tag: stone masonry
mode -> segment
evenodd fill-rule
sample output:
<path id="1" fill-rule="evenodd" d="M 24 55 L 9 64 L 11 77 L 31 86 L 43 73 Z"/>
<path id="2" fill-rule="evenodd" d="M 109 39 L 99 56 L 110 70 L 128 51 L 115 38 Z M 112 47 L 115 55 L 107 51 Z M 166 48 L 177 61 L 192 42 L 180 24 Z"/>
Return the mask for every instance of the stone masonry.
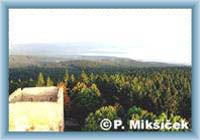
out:
<path id="1" fill-rule="evenodd" d="M 63 88 L 60 88 L 52 86 L 53 87 L 32 87 L 20 89 L 20 88 L 13 92 L 9 97 L 9 131 L 39 131 L 37 132 L 44 131 L 63 131 L 64 129 L 64 105 Z"/>

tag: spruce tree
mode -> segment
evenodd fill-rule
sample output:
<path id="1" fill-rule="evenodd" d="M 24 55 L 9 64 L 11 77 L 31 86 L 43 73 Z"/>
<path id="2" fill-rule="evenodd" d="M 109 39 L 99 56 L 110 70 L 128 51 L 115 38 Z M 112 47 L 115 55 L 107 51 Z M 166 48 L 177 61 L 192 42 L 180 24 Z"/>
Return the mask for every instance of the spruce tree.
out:
<path id="1" fill-rule="evenodd" d="M 89 78 L 84 70 L 81 72 L 81 81 L 87 84 L 89 83 Z"/>
<path id="2" fill-rule="evenodd" d="M 54 86 L 54 84 L 50 77 L 48 77 L 47 80 L 47 86 Z"/>
<path id="3" fill-rule="evenodd" d="M 45 82 L 43 74 L 40 72 L 38 76 L 38 79 L 36 85 L 38 87 L 45 86 Z"/>
<path id="4" fill-rule="evenodd" d="M 65 72 L 64 79 L 63 79 L 66 85 L 68 84 L 69 76 L 68 68 L 66 66 Z"/>

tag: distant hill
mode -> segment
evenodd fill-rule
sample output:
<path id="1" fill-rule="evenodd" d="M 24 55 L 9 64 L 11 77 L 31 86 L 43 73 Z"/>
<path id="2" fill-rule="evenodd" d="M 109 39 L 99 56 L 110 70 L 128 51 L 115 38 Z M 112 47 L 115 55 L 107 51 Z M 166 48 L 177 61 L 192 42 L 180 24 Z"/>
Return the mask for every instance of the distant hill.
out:
<path id="1" fill-rule="evenodd" d="M 115 57 L 103 56 L 80 56 L 76 55 L 72 56 L 58 57 L 38 56 L 17 55 L 10 55 L 9 58 L 9 66 L 10 68 L 19 67 L 35 66 L 42 67 L 60 67 L 60 68 L 68 66 L 73 67 L 79 66 L 86 67 L 110 67 L 108 66 L 117 67 L 134 67 L 138 68 L 147 67 L 162 67 L 177 66 L 175 65 L 163 63 L 151 62 L 146 62 L 138 61 L 130 59 L 124 58 Z"/>
<path id="2" fill-rule="evenodd" d="M 38 56 L 38 55 L 55 57 L 59 56 L 63 57 L 73 55 L 80 55 L 90 53 L 102 54 L 111 53 L 118 53 L 122 51 L 120 49 L 120 51 L 115 48 L 117 47 L 110 47 L 103 45 L 96 44 L 82 43 L 68 43 L 60 44 L 62 43 L 59 43 L 55 44 L 21 44 L 11 45 L 9 49 L 9 54 L 12 55 L 25 55 Z M 110 48 L 113 48 L 111 51 Z"/>
<path id="3" fill-rule="evenodd" d="M 80 43 L 67 43 L 45 44 L 40 43 L 30 44 L 17 44 L 9 46 L 9 53 L 10 57 L 9 64 L 10 67 L 19 67 L 30 66 L 53 67 L 65 67 L 66 65 L 70 65 L 76 66 L 75 65 L 87 66 L 92 65 L 90 66 L 95 66 L 95 65 L 99 67 L 106 66 L 129 67 L 155 67 L 178 66 L 184 66 L 179 64 L 168 64 L 164 62 L 159 63 L 157 62 L 147 62 L 135 60 L 131 58 L 121 58 L 118 56 L 123 56 L 127 53 L 127 49 L 122 49 L 122 47 L 113 46 L 109 46 L 101 44 L 93 44 L 85 42 Z"/>

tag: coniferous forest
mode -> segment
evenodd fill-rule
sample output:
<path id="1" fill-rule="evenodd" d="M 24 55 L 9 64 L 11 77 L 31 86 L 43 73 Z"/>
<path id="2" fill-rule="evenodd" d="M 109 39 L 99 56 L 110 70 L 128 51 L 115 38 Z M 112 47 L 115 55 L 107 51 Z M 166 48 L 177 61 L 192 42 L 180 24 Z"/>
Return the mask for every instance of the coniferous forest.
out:
<path id="1" fill-rule="evenodd" d="M 100 65 L 97 63 L 86 63 L 83 61 L 79 61 L 78 63 L 69 65 L 62 62 L 62 67 L 48 66 L 35 66 L 13 67 L 9 67 L 9 93 L 11 93 L 18 88 L 41 86 L 57 86 L 61 85 L 65 87 L 64 98 L 65 96 L 65 131 L 92 131 L 101 130 L 99 124 L 102 118 L 109 118 L 110 120 L 119 119 L 123 120 L 124 126 L 128 125 L 128 120 L 135 119 L 143 119 L 154 120 L 156 119 L 162 121 L 170 120 L 173 122 L 183 119 L 187 120 L 190 124 L 190 131 L 191 129 L 191 97 L 192 92 L 191 77 L 191 66 L 177 66 L 137 67 L 113 65 Z M 163 132 L 168 130 L 159 130 Z M 169 130 L 173 132 L 177 130 Z"/>

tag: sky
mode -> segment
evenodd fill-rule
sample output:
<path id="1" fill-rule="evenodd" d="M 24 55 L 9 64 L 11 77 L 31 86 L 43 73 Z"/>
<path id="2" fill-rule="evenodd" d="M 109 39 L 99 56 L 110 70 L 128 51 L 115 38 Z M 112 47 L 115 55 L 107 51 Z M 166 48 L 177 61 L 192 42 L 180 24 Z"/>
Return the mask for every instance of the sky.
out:
<path id="1" fill-rule="evenodd" d="M 113 56 L 129 58 L 137 60 L 184 64 L 191 65 L 191 52 L 192 48 L 191 43 L 191 9 L 9 9 L 9 46 L 10 48 L 20 44 L 41 44 L 39 43 L 48 44 L 79 44 L 78 48 L 86 46 L 81 44 L 89 44 L 97 47 L 91 52 L 85 52 L 81 55 L 88 55 Z"/>

